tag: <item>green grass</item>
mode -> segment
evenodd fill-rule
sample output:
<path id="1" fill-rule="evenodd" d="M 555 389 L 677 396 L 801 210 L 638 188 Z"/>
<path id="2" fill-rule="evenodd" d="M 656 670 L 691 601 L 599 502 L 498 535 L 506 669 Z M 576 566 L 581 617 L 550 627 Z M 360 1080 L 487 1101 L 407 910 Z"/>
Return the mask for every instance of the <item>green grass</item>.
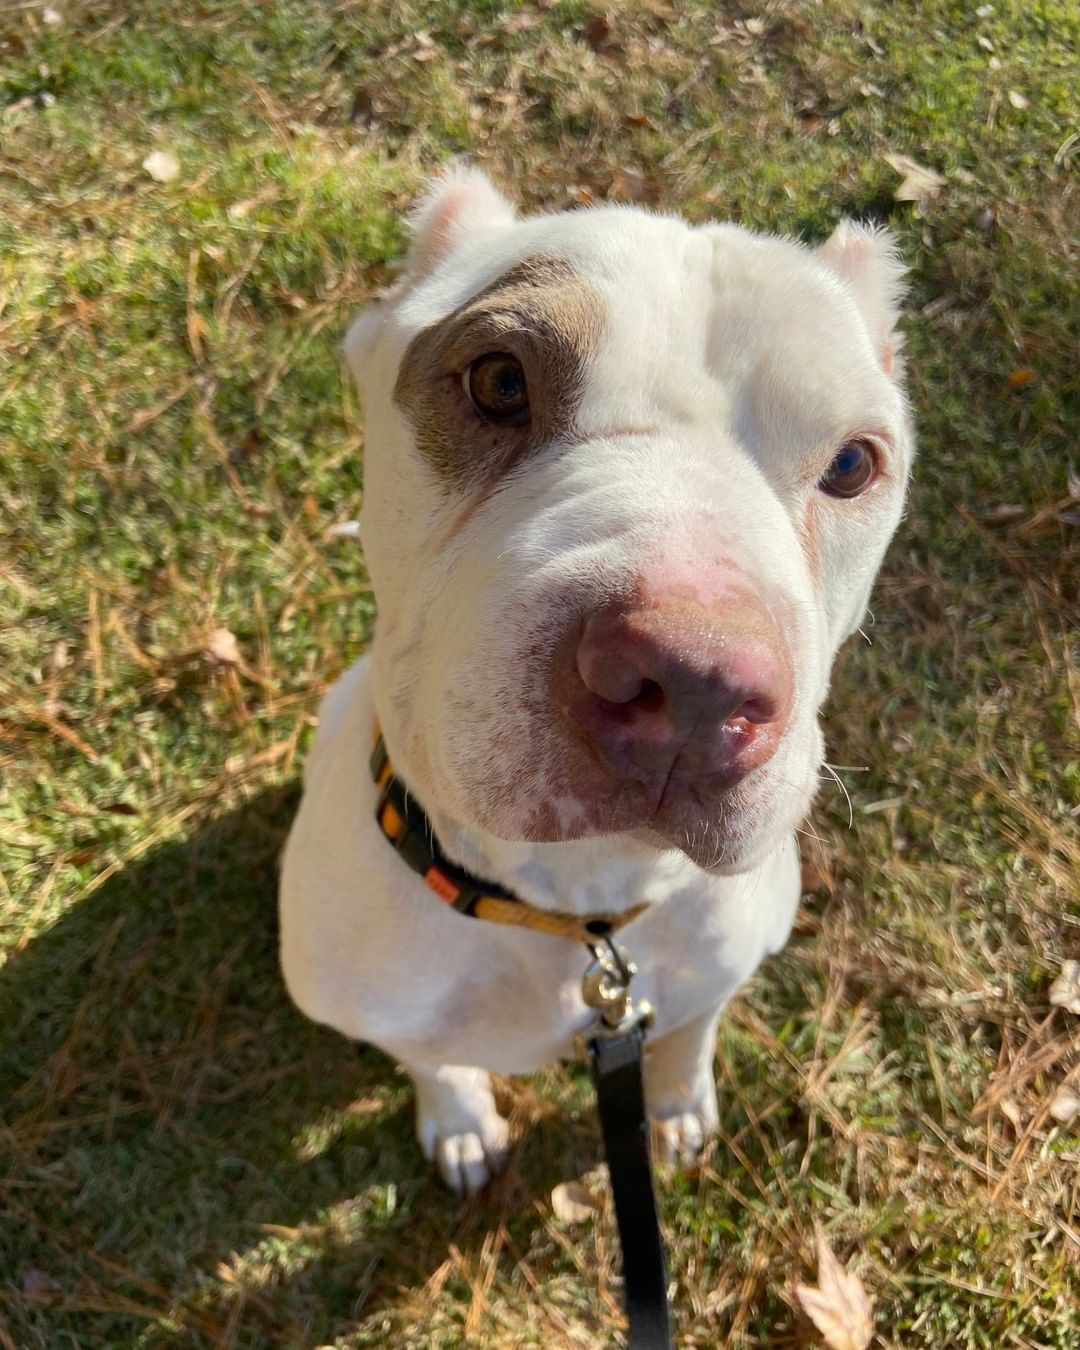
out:
<path id="1" fill-rule="evenodd" d="M 601 1155 L 587 1081 L 577 1069 L 501 1086 L 521 1130 L 516 1160 L 487 1203 L 459 1209 L 428 1174 L 412 1141 L 410 1088 L 392 1063 L 308 1024 L 287 1005 L 275 967 L 275 867 L 319 690 L 364 647 L 374 608 L 356 545 L 327 535 L 360 502 L 362 426 L 337 353 L 349 317 L 388 277 L 402 245 L 401 213 L 431 168 L 468 150 L 532 208 L 606 199 L 634 166 L 653 205 L 821 238 L 843 212 L 890 220 L 913 267 L 907 351 L 921 446 L 909 511 L 874 598 L 875 624 L 842 657 L 827 715 L 831 759 L 845 766 L 855 812 L 827 794 L 813 815 L 833 889 L 808 900 L 795 939 L 738 1001 L 720 1034 L 721 1139 L 704 1169 L 663 1187 L 683 1347 L 815 1344 L 791 1288 L 812 1274 L 815 1221 L 874 1298 L 881 1345 L 938 1349 L 1080 1346 L 1080 1138 L 1047 1112 L 1056 1091 L 1080 1079 L 1076 1018 L 1047 1004 L 1060 961 L 1080 955 L 1079 529 L 1065 518 L 1077 418 L 1076 162 L 1076 6 L 1000 0 L 981 17 L 969 3 L 616 4 L 605 50 L 585 40 L 592 5 L 334 0 L 71 0 L 51 25 L 38 5 L 0 13 L 0 555 L 0 1347 L 609 1345 L 619 1318 L 612 1219 L 569 1232 L 551 1217 L 550 1189 L 595 1167 Z M 948 180 L 922 212 L 897 201 L 886 153 L 908 154 Z M 216 664 L 204 650 L 215 627 L 235 632 L 245 664 Z M 159 147 L 180 158 L 178 179 L 156 184 L 140 166 Z"/>

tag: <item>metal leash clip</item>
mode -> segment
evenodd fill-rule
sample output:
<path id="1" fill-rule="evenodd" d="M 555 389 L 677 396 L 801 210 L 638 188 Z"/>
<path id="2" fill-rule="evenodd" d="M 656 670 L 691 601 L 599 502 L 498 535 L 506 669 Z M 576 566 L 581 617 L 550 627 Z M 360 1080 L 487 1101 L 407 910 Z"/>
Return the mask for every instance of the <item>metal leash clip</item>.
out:
<path id="1" fill-rule="evenodd" d="M 582 1048 L 598 1037 L 609 1037 L 622 1034 L 635 1025 L 652 1026 L 653 1008 L 647 1000 L 633 1001 L 629 991 L 632 978 L 638 969 L 625 950 L 618 945 L 609 932 L 588 945 L 593 957 L 582 978 L 582 998 L 587 1007 L 599 1013 L 599 1019 L 578 1037 Z"/>

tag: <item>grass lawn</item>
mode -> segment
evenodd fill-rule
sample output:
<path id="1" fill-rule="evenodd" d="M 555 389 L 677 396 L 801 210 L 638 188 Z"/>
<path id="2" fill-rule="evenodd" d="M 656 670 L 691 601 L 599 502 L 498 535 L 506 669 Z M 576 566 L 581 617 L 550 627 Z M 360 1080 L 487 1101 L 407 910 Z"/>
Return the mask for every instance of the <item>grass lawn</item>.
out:
<path id="1" fill-rule="evenodd" d="M 826 791 L 813 815 L 818 881 L 791 942 L 737 1001 L 718 1038 L 722 1134 L 705 1167 L 663 1183 L 681 1347 L 819 1345 L 791 1291 L 813 1275 L 815 1223 L 873 1298 L 882 1347 L 1080 1347 L 1080 1115 L 1069 1123 L 1068 1092 L 1080 1094 L 1080 1019 L 1048 999 L 1063 960 L 1080 957 L 1080 693 L 1077 268 L 1080 10 L 1073 3 L 640 0 L 602 11 L 581 0 L 261 0 L 0 0 L 0 1350 L 157 1346 L 610 1346 L 621 1321 L 612 1217 L 570 1229 L 552 1216 L 550 1190 L 597 1167 L 600 1143 L 582 1070 L 502 1084 L 521 1144 L 490 1200 L 461 1209 L 430 1176 L 411 1137 L 411 1092 L 392 1062 L 306 1023 L 286 1002 L 276 969 L 275 868 L 320 690 L 365 646 L 374 612 L 358 545 L 329 528 L 357 514 L 363 427 L 337 353 L 349 317 L 390 275 L 403 243 L 401 212 L 433 166 L 466 150 L 533 209 L 619 197 L 819 240 L 844 213 L 891 222 L 913 267 L 907 350 L 921 448 L 908 513 L 874 598 L 874 625 L 843 654 L 825 721 L 853 805 Z M 934 171 L 902 199 L 898 155 Z M 153 150 L 175 155 L 179 172 L 163 183 L 142 166 Z"/>

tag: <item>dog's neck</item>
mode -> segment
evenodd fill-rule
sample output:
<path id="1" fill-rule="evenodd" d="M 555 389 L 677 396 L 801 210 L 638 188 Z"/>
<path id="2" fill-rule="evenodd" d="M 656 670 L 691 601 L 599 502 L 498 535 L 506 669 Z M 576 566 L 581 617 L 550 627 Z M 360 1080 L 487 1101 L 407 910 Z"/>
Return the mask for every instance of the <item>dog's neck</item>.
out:
<path id="1" fill-rule="evenodd" d="M 663 849 L 626 835 L 606 836 L 552 843 L 503 840 L 462 823 L 449 813 L 425 805 L 434 830 L 447 856 L 477 875 L 501 884 L 523 900 L 543 908 L 586 914 L 598 912 L 620 913 L 642 903 L 657 903 L 690 883 L 700 886 L 701 870 L 678 850 Z"/>

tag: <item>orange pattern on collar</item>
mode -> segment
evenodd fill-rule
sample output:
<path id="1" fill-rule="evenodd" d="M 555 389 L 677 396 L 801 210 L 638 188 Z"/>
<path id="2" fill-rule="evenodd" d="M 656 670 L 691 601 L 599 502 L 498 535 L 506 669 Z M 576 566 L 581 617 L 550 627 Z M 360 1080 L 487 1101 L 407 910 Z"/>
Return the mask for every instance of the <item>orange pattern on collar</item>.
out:
<path id="1" fill-rule="evenodd" d="M 541 908 L 473 875 L 447 860 L 436 840 L 429 819 L 394 774 L 378 723 L 374 727 L 375 744 L 371 761 L 372 777 L 381 790 L 375 816 L 382 833 L 440 900 L 466 916 L 508 926 L 520 927 L 592 946 L 604 936 L 625 927 L 650 907 L 644 902 L 620 913 L 603 912 L 583 915 Z"/>

